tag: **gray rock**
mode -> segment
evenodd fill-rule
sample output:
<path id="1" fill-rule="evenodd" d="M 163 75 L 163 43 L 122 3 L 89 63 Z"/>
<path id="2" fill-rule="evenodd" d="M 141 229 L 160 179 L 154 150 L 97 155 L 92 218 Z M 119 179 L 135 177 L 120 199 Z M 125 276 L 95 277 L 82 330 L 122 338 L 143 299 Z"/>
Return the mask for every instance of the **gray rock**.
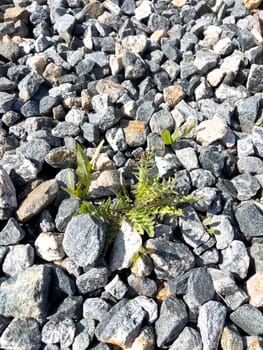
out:
<path id="1" fill-rule="evenodd" d="M 95 330 L 95 321 L 91 319 L 82 319 L 77 323 L 76 324 L 76 335 L 74 341 L 72 345 L 72 350 L 86 350 L 89 346 L 93 338 Z M 98 349 L 99 350 L 109 350 L 109 349 L 105 343 L 105 349 L 104 348 Z"/>
<path id="2" fill-rule="evenodd" d="M 181 349 L 188 350 L 202 350 L 202 341 L 199 332 L 194 329 L 190 327 L 185 327 L 182 332 L 181 332 L 177 338 L 169 348 L 169 350 L 183 350 Z"/>
<path id="3" fill-rule="evenodd" d="M 19 96 L 23 101 L 27 101 L 36 94 L 36 93 L 39 89 L 41 84 L 44 82 L 44 78 L 38 74 L 34 72 L 32 72 L 28 74 L 19 82 L 18 86 L 19 92 Z"/>
<path id="4" fill-rule="evenodd" d="M 151 133 L 147 135 L 147 150 L 149 150 L 150 149 L 153 155 L 160 156 L 164 156 L 165 154 L 165 146 L 160 135 L 156 133 Z"/>
<path id="5" fill-rule="evenodd" d="M 242 241 L 234 240 L 229 244 L 229 246 L 221 251 L 222 255 L 222 263 L 218 266 L 220 266 L 220 269 L 228 271 L 238 275 L 242 279 L 246 277 L 247 275 L 248 269 L 250 262 L 250 258 L 249 258 L 245 244 Z"/>
<path id="6" fill-rule="evenodd" d="M 97 144 L 98 142 L 100 133 L 99 132 L 99 128 L 92 124 L 85 122 L 81 125 L 81 131 L 82 129 L 84 139 L 91 143 L 93 143 Z"/>
<path id="7" fill-rule="evenodd" d="M 199 189 L 204 187 L 213 186 L 215 183 L 215 178 L 211 171 L 203 169 L 193 169 L 195 170 L 191 170 L 190 173 L 191 182 L 193 186 Z"/>
<path id="8" fill-rule="evenodd" d="M 21 114 L 26 117 L 30 117 L 34 116 L 39 115 L 39 103 L 37 101 L 33 100 L 30 100 L 23 104 L 23 105 L 20 110 Z"/>
<path id="9" fill-rule="evenodd" d="M 68 198 L 63 200 L 60 204 L 58 208 L 58 211 L 55 220 L 56 228 L 61 232 L 65 232 L 65 230 L 69 222 L 76 212 L 79 210 L 80 206 L 80 200 L 76 198 Z"/>
<path id="10" fill-rule="evenodd" d="M 13 125 L 17 122 L 18 122 L 20 118 L 20 114 L 13 111 L 9 111 L 4 114 L 3 114 L 2 118 L 2 122 L 9 127 Z"/>
<path id="11" fill-rule="evenodd" d="M 263 171 L 263 162 L 260 158 L 251 156 L 246 156 L 248 157 L 241 157 L 237 162 L 237 166 L 240 173 L 246 173 L 257 174 L 261 174 Z"/>
<path id="12" fill-rule="evenodd" d="M 69 318 L 67 318 L 59 323 L 59 335 L 60 345 L 62 349 L 66 349 L 70 347 L 72 344 L 74 340 L 76 329 L 75 324 L 73 320 Z"/>
<path id="13" fill-rule="evenodd" d="M 128 290 L 128 288 L 125 284 L 120 278 L 119 275 L 117 275 L 104 287 L 105 291 L 106 291 L 112 295 L 115 299 L 120 300 L 124 297 Z"/>
<path id="14" fill-rule="evenodd" d="M 214 301 L 209 301 L 201 306 L 200 309 L 198 319 L 198 327 L 199 327 L 203 344 L 203 350 L 217 350 L 219 342 L 223 329 L 225 321 L 227 311 L 225 306 L 223 306 L 220 302 Z"/>
<path id="15" fill-rule="evenodd" d="M 163 131 L 167 129 L 171 131 L 173 130 L 174 125 L 174 121 L 170 112 L 164 109 L 160 109 L 160 110 L 154 113 L 153 114 L 150 120 L 150 127 L 152 132 L 155 133 L 159 133 L 159 134 Z"/>
<path id="16" fill-rule="evenodd" d="M 145 76 L 146 69 L 145 68 L 145 64 L 143 60 L 140 55 L 127 51 L 125 51 L 122 58 L 123 63 L 125 71 L 125 79 L 132 79 L 130 80 L 141 78 Z"/>
<path id="17" fill-rule="evenodd" d="M 80 128 L 75 124 L 71 123 L 64 121 L 66 122 L 59 122 L 56 126 L 56 127 L 52 129 L 52 135 L 56 136 L 57 137 L 64 138 L 67 136 L 69 136 L 74 137 L 78 135 L 80 131 Z"/>
<path id="18" fill-rule="evenodd" d="M 115 344 L 122 347 L 126 347 L 132 343 L 135 339 L 139 333 L 141 328 L 142 323 L 146 315 L 146 313 L 142 308 L 137 301 L 133 299 L 128 301 L 125 299 L 115 305 L 109 312 L 107 316 L 99 324 L 96 328 L 95 332 L 97 339 L 103 342 Z"/>
<path id="19" fill-rule="evenodd" d="M 9 61 L 14 62 L 19 58 L 20 54 L 20 50 L 19 45 L 11 41 L 7 41 L 9 42 L 1 42 L 0 47 L 1 56 L 8 60 Z"/>
<path id="20" fill-rule="evenodd" d="M 49 301 L 51 305 L 55 305 L 60 304 L 66 297 L 75 295 L 76 293 L 76 286 L 74 281 L 59 267 L 54 264 L 49 264 L 51 265 L 46 265 L 50 268 L 51 272 L 50 290 L 49 297 Z"/>
<path id="21" fill-rule="evenodd" d="M 261 101 L 260 97 L 256 96 L 251 96 L 241 101 L 237 106 L 238 118 L 239 118 L 240 126 L 242 131 L 250 134 L 260 113 L 261 105 Z"/>
<path id="22" fill-rule="evenodd" d="M 223 350 L 243 350 L 243 343 L 242 338 L 235 327 L 231 325 L 230 326 L 226 326 L 224 327 L 221 339 L 220 344 Z"/>
<path id="23" fill-rule="evenodd" d="M 174 341 L 186 325 L 188 321 L 188 316 L 185 304 L 180 300 L 173 297 L 168 297 L 161 303 L 160 313 L 159 317 L 155 323 L 156 340 L 157 346 L 161 347 L 169 345 L 173 341 Z"/>
<path id="24" fill-rule="evenodd" d="M 51 96 L 44 96 L 39 102 L 39 113 L 42 115 L 46 115 L 50 113 L 54 107 L 58 105 L 59 99 Z"/>
<path id="25" fill-rule="evenodd" d="M 249 173 L 245 173 L 237 176 L 232 179 L 231 181 L 236 189 L 237 191 L 237 198 L 241 201 L 249 200 L 250 199 L 256 196 L 257 193 L 261 187 L 256 178 L 250 174 Z"/>
<path id="26" fill-rule="evenodd" d="M 250 69 L 247 81 L 247 85 L 246 86 L 249 91 L 253 93 L 260 92 L 262 92 L 263 88 L 262 80 L 263 76 L 263 65 L 260 65 L 252 64 Z"/>
<path id="27" fill-rule="evenodd" d="M 157 285 L 155 281 L 149 278 L 145 277 L 140 277 L 133 274 L 129 275 L 127 280 L 130 290 L 131 293 L 137 295 L 150 297 L 154 297 L 157 291 Z"/>
<path id="28" fill-rule="evenodd" d="M 16 191 L 12 181 L 7 171 L 5 171 L 1 166 L 0 169 L 0 220 L 5 220 L 9 218 L 12 214 L 12 212 L 16 209 L 17 205 Z"/>
<path id="29" fill-rule="evenodd" d="M 108 129 L 105 134 L 105 137 L 107 141 L 110 145 L 113 150 L 116 151 L 125 151 L 127 148 L 127 146 L 124 134 L 122 128 L 118 127 L 115 127 Z"/>
<path id="30" fill-rule="evenodd" d="M 41 338 L 42 342 L 46 344 L 52 344 L 59 343 L 60 339 L 59 323 L 60 321 L 59 320 L 55 320 L 53 319 L 44 324 L 43 329 L 42 327 Z"/>
<path id="31" fill-rule="evenodd" d="M 28 244 L 24 245 L 20 244 L 19 245 L 11 246 L 9 247 L 9 251 L 6 256 L 2 265 L 2 269 L 5 274 L 9 277 L 13 277 L 18 273 L 21 271 L 25 270 L 30 267 L 34 264 L 34 250 L 32 246 Z"/>
<path id="32" fill-rule="evenodd" d="M 63 243 L 63 247 L 65 252 L 77 265 L 82 266 L 93 265 L 100 256 L 102 252 L 104 246 L 105 234 L 105 226 L 103 222 L 97 218 L 86 214 L 82 214 L 72 218 L 66 228 Z"/>
<path id="33" fill-rule="evenodd" d="M 6 92 L 0 92 L 0 113 L 5 113 L 9 112 L 12 108 L 13 105 L 16 100 L 16 99 L 15 95 L 10 94 Z"/>
<path id="34" fill-rule="evenodd" d="M 212 279 L 214 288 L 216 292 L 217 293 L 224 296 L 234 294 L 238 289 L 233 276 L 231 272 L 226 271 L 222 271 L 218 269 L 214 268 L 208 268 L 208 272 L 210 275 Z"/>
<path id="35" fill-rule="evenodd" d="M 253 156 L 255 151 L 254 152 L 254 148 L 253 143 L 251 137 L 247 136 L 249 137 L 247 137 L 237 140 L 237 153 L 239 158 L 249 156 Z"/>
<path id="36" fill-rule="evenodd" d="M 151 324 L 155 322 L 158 317 L 158 306 L 154 299 L 146 297 L 147 296 L 137 296 L 135 299 L 146 312 L 146 321 L 150 323 Z"/>
<path id="37" fill-rule="evenodd" d="M 43 210 L 40 214 L 39 222 L 40 228 L 42 231 L 43 232 L 48 232 L 55 231 L 55 224 L 52 216 L 49 210 L 47 209 L 43 209 Z"/>
<path id="38" fill-rule="evenodd" d="M 80 293 L 83 294 L 89 293 L 98 290 L 106 286 L 108 279 L 108 272 L 107 268 L 103 267 L 92 267 L 94 268 L 89 268 L 88 271 L 77 277 L 76 282 L 76 284 Z"/>
<path id="39" fill-rule="evenodd" d="M 69 110 L 65 117 L 65 121 L 69 123 L 72 123 L 78 126 L 82 125 L 83 123 L 87 121 L 88 117 L 85 111 L 79 108 L 76 107 Z"/>
<path id="40" fill-rule="evenodd" d="M 92 319 L 96 320 L 101 321 L 104 319 L 111 307 L 109 303 L 108 303 L 104 300 L 97 297 L 93 298 L 90 298 L 86 299 L 83 305 L 83 317 L 87 319 Z"/>
<path id="41" fill-rule="evenodd" d="M 145 249 L 152 249 L 155 251 L 151 255 L 154 265 L 154 270 L 158 278 L 162 279 L 166 279 L 176 277 L 181 274 L 187 271 L 194 266 L 194 257 L 190 250 L 186 245 L 182 243 L 172 242 L 160 239 L 150 239 L 146 241 Z"/>
<path id="42" fill-rule="evenodd" d="M 211 50 L 199 50 L 198 52 L 197 50 L 196 56 L 194 62 L 194 64 L 202 74 L 206 74 L 206 73 L 217 65 L 218 57 L 218 55 L 214 52 Z"/>
<path id="43" fill-rule="evenodd" d="M 60 37 L 67 42 L 70 42 L 71 38 L 72 31 L 74 27 L 75 23 L 75 19 L 72 15 L 68 14 L 64 14 L 63 16 L 59 16 L 56 21 L 54 27 L 57 31 L 58 32 Z"/>
<path id="44" fill-rule="evenodd" d="M 81 296 L 67 296 L 62 302 L 57 309 L 55 313 L 48 317 L 48 319 L 55 320 L 64 320 L 68 318 L 77 319 L 82 315 L 82 311 L 83 299 Z"/>
<path id="45" fill-rule="evenodd" d="M 250 201 L 251 202 L 243 203 L 239 206 L 237 208 L 235 212 L 235 216 L 241 231 L 246 237 L 251 237 L 262 236 L 263 232 L 263 215 L 260 209 L 254 203 Z"/>
<path id="46" fill-rule="evenodd" d="M 263 337 L 253 336 L 247 336 L 242 338 L 244 346 L 248 349 L 258 350 L 262 350 L 263 348 Z M 242 349 L 244 348 L 240 348 L 240 350 Z"/>
<path id="47" fill-rule="evenodd" d="M 6 316 L 10 316 L 22 319 L 27 318 L 33 318 L 37 319 L 45 316 L 47 312 L 47 307 L 50 276 L 50 269 L 44 265 L 37 265 L 31 267 L 24 271 L 20 272 L 14 277 L 12 277 L 2 283 L 0 287 L 0 314 Z"/>
<path id="48" fill-rule="evenodd" d="M 108 111 L 101 111 L 97 113 L 89 113 L 89 122 L 94 125 L 96 126 L 104 132 L 105 131 L 113 126 L 118 123 L 118 122 L 121 118 L 121 116 L 119 112 L 112 106 L 111 106 L 106 110 Z"/>
<path id="49" fill-rule="evenodd" d="M 248 334 L 251 335 L 262 335 L 263 333 L 263 316 L 261 311 L 257 308 L 251 305 L 247 304 L 243 305 L 242 305 L 232 313 L 230 314 L 230 318 L 232 322 Z"/>
<path id="50" fill-rule="evenodd" d="M 224 215 L 214 215 L 212 218 L 210 227 L 214 229 L 214 236 L 217 242 L 216 245 L 217 249 L 224 249 L 233 241 L 234 237 L 234 229 L 228 217 Z"/>
<path id="51" fill-rule="evenodd" d="M 73 150 L 65 146 L 61 146 L 63 147 L 58 147 L 51 149 L 45 157 L 45 162 L 47 163 L 51 166 L 58 169 L 65 168 L 75 167 L 76 161 L 76 152 Z"/>
<path id="52" fill-rule="evenodd" d="M 197 257 L 196 261 L 196 265 L 199 266 L 213 265 L 218 263 L 219 261 L 219 253 L 217 249 L 215 248 L 211 248 L 213 249 L 209 249 L 204 252 L 199 256 Z"/>
<path id="53" fill-rule="evenodd" d="M 255 267 L 256 272 L 258 272 L 263 271 L 263 241 L 261 237 L 254 237 L 256 238 L 252 238 L 252 242 L 251 247 L 248 248 L 249 253 L 252 259 L 253 266 Z"/>
<path id="54" fill-rule="evenodd" d="M 190 245 L 191 247 L 196 248 L 200 246 L 209 240 L 210 238 L 209 234 L 207 233 L 200 220 L 196 212 L 192 207 L 189 206 L 183 209 L 183 216 L 179 218 L 179 226 L 180 226 L 183 237 L 186 243 Z"/>
<path id="55" fill-rule="evenodd" d="M 11 349 L 32 350 L 36 350 L 40 349 L 41 343 L 41 337 L 40 333 L 39 326 L 36 320 L 31 319 L 27 319 L 23 320 L 15 318 L 10 323 L 4 331 L 1 336 L 0 341 L 1 347 L 7 350 Z"/>
<path id="56" fill-rule="evenodd" d="M 33 164 L 33 162 L 28 159 L 27 159 L 21 154 L 17 154 L 6 152 L 3 157 L 0 161 L 0 166 L 2 166 L 4 170 L 8 173 L 12 180 L 15 185 L 24 185 L 28 182 L 32 180 L 36 179 L 38 171 L 37 167 Z M 9 191 L 12 188 L 10 187 Z"/>
<path id="57" fill-rule="evenodd" d="M 140 120 L 143 121 L 148 124 L 155 110 L 155 107 L 152 101 L 146 101 L 139 105 L 139 106 L 136 112 L 136 120 Z"/>
<path id="58" fill-rule="evenodd" d="M 191 147 L 187 147 L 185 148 L 179 149 L 175 151 L 175 153 L 178 159 L 183 166 L 187 171 L 190 171 L 194 169 L 198 168 L 198 161 L 195 150 Z"/>
<path id="59" fill-rule="evenodd" d="M 173 294 L 178 295 L 182 295 L 187 293 L 188 285 L 188 280 L 192 270 L 191 270 L 184 273 L 174 278 L 169 278 L 168 283 L 170 292 Z"/>
<path id="60" fill-rule="evenodd" d="M 199 199 L 192 204 L 193 208 L 201 212 L 206 212 L 215 214 L 221 211 L 221 199 L 220 194 L 219 194 L 217 189 L 209 187 L 203 187 L 192 192 L 192 195 Z"/>
<path id="61" fill-rule="evenodd" d="M 252 132 L 252 141 L 254 146 L 256 150 L 256 153 L 261 157 L 263 157 L 263 128 L 261 127 L 254 126 Z"/>
<path id="62" fill-rule="evenodd" d="M 247 303 L 249 299 L 248 295 L 246 293 L 243 289 L 239 288 L 233 293 L 225 296 L 224 300 L 228 308 L 229 308 L 234 311 L 235 310 L 243 304 Z"/>

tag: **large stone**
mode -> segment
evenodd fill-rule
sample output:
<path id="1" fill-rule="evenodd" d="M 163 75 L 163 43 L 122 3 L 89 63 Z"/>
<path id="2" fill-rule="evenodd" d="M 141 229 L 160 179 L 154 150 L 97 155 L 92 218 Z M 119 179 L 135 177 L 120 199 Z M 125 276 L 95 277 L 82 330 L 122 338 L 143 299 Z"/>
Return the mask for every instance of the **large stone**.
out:
<path id="1" fill-rule="evenodd" d="M 37 91 L 38 91 L 40 86 L 44 81 L 43 77 L 38 74 L 34 72 L 32 72 L 27 75 L 19 82 L 18 86 L 19 92 L 19 96 L 23 101 L 27 101 L 32 97 L 34 96 Z"/>
<path id="2" fill-rule="evenodd" d="M 47 314 L 48 296 L 50 277 L 50 269 L 44 265 L 37 265 L 32 267 L 31 267 L 26 270 L 19 273 L 14 277 L 3 282 L 0 287 L 0 314 L 10 317 L 15 317 L 20 319 L 31 318 L 39 319 Z"/>
<path id="3" fill-rule="evenodd" d="M 117 345 L 123 348 L 125 348 L 133 342 L 138 335 L 140 331 L 142 323 L 146 315 L 146 313 L 135 299 L 127 301 L 128 300 L 123 300 L 117 304 L 112 308 L 104 319 L 99 324 L 96 328 L 95 332 L 96 336 L 100 341 L 108 343 Z"/>
<path id="4" fill-rule="evenodd" d="M 261 311 L 257 308 L 254 306 L 247 304 L 243 305 L 242 305 L 230 315 L 230 318 L 232 322 L 248 334 L 251 335 L 262 335 L 263 333 L 263 315 Z"/>
<path id="5" fill-rule="evenodd" d="M 0 220 L 5 220 L 9 218 L 12 214 L 15 209 L 16 209 L 17 205 L 16 191 L 12 181 L 8 174 L 4 169 L 0 167 Z"/>
<path id="6" fill-rule="evenodd" d="M 200 123 L 196 129 L 197 134 L 196 135 L 196 141 L 199 143 L 203 145 L 208 145 L 218 140 L 221 140 L 225 136 L 227 132 L 227 128 L 225 122 L 221 119 L 217 117 L 215 117 L 210 120 L 207 120 Z"/>
<path id="7" fill-rule="evenodd" d="M 169 345 L 172 341 L 176 339 L 187 323 L 188 321 L 188 314 L 185 305 L 182 300 L 177 299 L 174 297 L 169 297 L 163 301 L 161 305 L 160 311 L 160 315 L 158 319 L 155 324 L 155 330 L 157 339 L 156 340 L 157 346 L 161 347 Z"/>
<path id="8" fill-rule="evenodd" d="M 103 222 L 99 219 L 93 216 L 85 214 L 81 214 L 72 218 L 66 228 L 63 241 L 63 247 L 66 254 L 79 266 L 85 266 L 94 264 L 101 254 L 104 247 L 105 233 L 105 226 Z"/>
<path id="9" fill-rule="evenodd" d="M 56 180 L 47 180 L 41 184 L 31 192 L 29 194 L 26 198 L 22 203 L 17 211 L 17 215 L 20 221 L 24 222 L 29 221 L 32 217 L 36 216 L 39 212 L 51 203 L 52 203 L 56 196 L 59 188 Z"/>
<path id="10" fill-rule="evenodd" d="M 262 307 L 263 305 L 263 270 L 262 272 L 258 272 L 252 276 L 248 279 L 246 284 L 247 286 L 247 292 L 250 298 L 249 301 L 250 304 L 256 307 Z"/>
<path id="11" fill-rule="evenodd" d="M 248 237 L 253 237 L 262 236 L 263 234 L 263 216 L 262 212 L 256 205 L 256 204 L 251 201 L 249 202 L 243 203 L 238 207 L 237 208 L 235 212 L 235 216 L 238 223 L 240 229 L 243 234 Z"/>
<path id="12" fill-rule="evenodd" d="M 202 342 L 201 337 L 198 331 L 194 329 L 186 326 L 173 343 L 169 349 L 170 350 L 183 350 L 181 349 L 188 350 L 202 350 Z"/>
<path id="13" fill-rule="evenodd" d="M 263 77 L 263 65 L 260 65 L 252 64 L 250 69 L 247 81 L 247 88 L 251 93 L 262 92 L 263 90 L 263 85 L 262 81 Z"/>

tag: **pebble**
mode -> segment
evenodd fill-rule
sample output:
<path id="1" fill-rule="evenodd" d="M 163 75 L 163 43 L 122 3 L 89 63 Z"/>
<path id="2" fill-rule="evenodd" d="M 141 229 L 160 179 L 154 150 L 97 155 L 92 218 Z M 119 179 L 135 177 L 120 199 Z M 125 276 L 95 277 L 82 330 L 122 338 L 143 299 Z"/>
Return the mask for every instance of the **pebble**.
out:
<path id="1" fill-rule="evenodd" d="M 207 120 L 200 123 L 196 129 L 196 141 L 202 145 L 205 146 L 209 145 L 215 141 L 223 139 L 227 132 L 227 128 L 223 120 L 217 117 L 215 117 L 210 120 Z"/>
<path id="2" fill-rule="evenodd" d="M 38 235 L 38 236 L 35 242 L 35 247 L 37 255 L 39 255 L 43 260 L 48 261 L 54 261 L 59 260 L 63 258 L 65 254 L 62 246 L 63 234 L 58 233 L 54 232 L 43 232 Z"/>
<path id="3" fill-rule="evenodd" d="M 77 277 L 76 282 L 76 284 L 80 293 L 83 294 L 93 292 L 102 288 L 107 284 L 108 280 L 108 272 L 107 268 L 103 267 L 90 267 L 86 272 Z"/>
<path id="4" fill-rule="evenodd" d="M 249 304 L 250 304 L 256 307 L 262 307 L 263 303 L 263 297 L 262 288 L 263 290 L 262 278 L 263 272 L 258 272 L 252 276 L 248 279 L 246 283 L 247 291 L 249 298 Z"/>
<path id="5" fill-rule="evenodd" d="M 200 334 L 198 331 L 190 327 L 185 327 L 183 330 L 169 348 L 169 350 L 182 350 L 180 349 L 189 350 L 202 350 L 202 342 Z"/>
<path id="6" fill-rule="evenodd" d="M 263 316 L 260 310 L 259 310 L 254 306 L 247 304 L 239 306 L 235 311 L 230 314 L 230 318 L 233 323 L 248 334 L 253 336 L 257 335 L 261 335 L 263 332 L 262 322 L 263 320 Z"/>
<path id="7" fill-rule="evenodd" d="M 261 211 L 256 205 L 254 202 L 250 201 L 249 202 L 243 203 L 239 206 L 237 208 L 235 212 L 235 216 L 241 231 L 246 237 L 252 237 L 261 236 L 262 234 L 263 215 Z"/>
<path id="8" fill-rule="evenodd" d="M 16 191 L 13 183 L 7 172 L 1 167 L 0 168 L 0 220 L 5 220 L 11 217 L 11 216 L 13 212 L 17 207 L 17 202 Z"/>
<path id="9" fill-rule="evenodd" d="M 24 245 L 22 244 L 16 244 L 18 245 L 11 246 L 5 257 L 2 265 L 2 269 L 6 276 L 11 277 L 9 276 L 13 277 L 16 276 L 18 272 L 25 270 L 30 267 L 34 265 L 34 259 L 35 255 L 33 247 L 29 244 Z"/>
<path id="10" fill-rule="evenodd" d="M 25 222 L 29 220 L 33 217 L 37 215 L 43 209 L 53 202 L 57 194 L 58 190 L 58 185 L 56 180 L 49 180 L 45 181 L 38 186 L 31 192 L 29 194 L 19 207 L 17 211 L 17 216 L 20 221 Z"/>
<path id="11" fill-rule="evenodd" d="M 83 305 L 83 317 L 86 319 L 92 319 L 100 321 L 102 321 L 106 316 L 111 307 L 110 304 L 103 300 L 97 297 L 93 298 L 90 298 L 86 299 Z"/>

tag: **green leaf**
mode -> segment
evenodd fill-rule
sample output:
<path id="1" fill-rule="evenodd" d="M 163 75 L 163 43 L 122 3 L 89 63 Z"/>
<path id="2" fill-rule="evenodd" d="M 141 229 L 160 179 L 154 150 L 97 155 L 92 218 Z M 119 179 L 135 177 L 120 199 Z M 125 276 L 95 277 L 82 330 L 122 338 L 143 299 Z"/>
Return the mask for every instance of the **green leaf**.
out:
<path id="1" fill-rule="evenodd" d="M 187 124 L 188 124 L 183 130 L 181 134 L 180 138 L 183 138 L 189 134 L 195 126 L 195 124 L 196 124 L 194 119 L 190 120 Z"/>
<path id="2" fill-rule="evenodd" d="M 173 142 L 170 131 L 168 130 L 163 130 L 165 131 L 161 132 L 161 137 L 165 145 L 171 145 Z"/>
<path id="3" fill-rule="evenodd" d="M 171 134 L 172 143 L 174 143 L 180 139 L 179 129 L 177 128 L 175 128 L 175 129 L 172 135 Z"/>

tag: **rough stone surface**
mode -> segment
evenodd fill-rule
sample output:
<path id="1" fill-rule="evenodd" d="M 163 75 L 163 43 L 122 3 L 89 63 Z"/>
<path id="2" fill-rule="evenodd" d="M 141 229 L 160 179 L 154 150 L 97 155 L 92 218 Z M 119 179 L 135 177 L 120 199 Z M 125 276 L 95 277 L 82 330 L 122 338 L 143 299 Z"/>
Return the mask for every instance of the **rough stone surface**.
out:
<path id="1" fill-rule="evenodd" d="M 247 304 L 243 305 L 242 305 L 236 310 L 230 314 L 230 317 L 231 321 L 248 334 L 251 335 L 261 335 L 263 332 L 263 325 L 262 327 L 263 316 L 260 310 L 259 310 L 254 306 Z"/>
<path id="2" fill-rule="evenodd" d="M 5 220 L 9 218 L 12 214 L 12 213 L 17 207 L 17 202 L 16 191 L 12 181 L 7 172 L 2 168 L 0 168 L 0 220 Z"/>

